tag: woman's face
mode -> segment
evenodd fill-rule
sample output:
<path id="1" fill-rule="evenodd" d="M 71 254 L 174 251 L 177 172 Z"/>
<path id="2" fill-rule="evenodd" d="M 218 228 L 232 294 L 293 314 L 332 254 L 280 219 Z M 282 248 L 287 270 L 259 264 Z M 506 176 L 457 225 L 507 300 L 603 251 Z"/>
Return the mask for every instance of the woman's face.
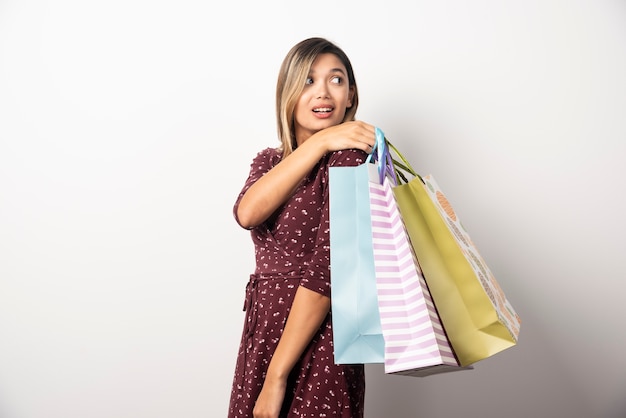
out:
<path id="1" fill-rule="evenodd" d="M 316 132 L 328 127 L 336 125 L 342 122 L 347 108 L 351 106 L 353 91 L 349 86 L 347 72 L 345 67 L 336 55 L 329 53 L 319 55 L 313 63 L 303 91 L 294 109 L 294 124 L 296 140 L 299 145 Z"/>

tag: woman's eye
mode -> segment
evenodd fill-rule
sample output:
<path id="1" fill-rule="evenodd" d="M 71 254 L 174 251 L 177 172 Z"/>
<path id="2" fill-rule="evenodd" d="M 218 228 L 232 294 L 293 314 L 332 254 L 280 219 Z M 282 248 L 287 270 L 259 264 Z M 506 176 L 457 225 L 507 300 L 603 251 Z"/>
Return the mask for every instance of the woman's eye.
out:
<path id="1" fill-rule="evenodd" d="M 343 80 L 341 77 L 337 76 L 333 77 L 332 76 L 331 82 L 335 84 L 341 84 Z"/>
<path id="2" fill-rule="evenodd" d="M 310 77 L 309 77 L 305 80 L 305 84 L 310 85 L 308 84 L 313 84 L 313 79 Z"/>

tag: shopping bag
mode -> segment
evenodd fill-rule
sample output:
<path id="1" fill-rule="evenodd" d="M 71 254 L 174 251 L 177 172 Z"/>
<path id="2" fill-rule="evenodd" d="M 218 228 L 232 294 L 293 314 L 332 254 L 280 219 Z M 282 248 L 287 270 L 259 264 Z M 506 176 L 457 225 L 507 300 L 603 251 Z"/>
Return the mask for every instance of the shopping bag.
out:
<path id="1" fill-rule="evenodd" d="M 331 281 L 331 300 L 335 353 L 335 362 L 339 364 L 362 363 L 385 363 L 385 372 L 421 376 L 448 371 L 462 370 L 451 349 L 410 246 L 391 191 L 391 185 L 396 183 L 390 164 L 382 130 L 377 129 L 377 144 L 365 163 L 357 167 L 331 167 L 329 174 Z"/>
<path id="2" fill-rule="evenodd" d="M 333 330 L 334 360 L 336 364 L 384 363 L 384 339 L 382 333 L 378 304 L 373 250 L 372 229 L 369 196 L 369 163 L 357 166 L 337 166 L 329 168 L 329 200 L 331 295 L 331 314 Z"/>
<path id="3" fill-rule="evenodd" d="M 370 177 L 369 185 L 372 220 L 373 244 L 379 309 L 382 330 L 385 342 L 385 372 L 391 374 L 399 374 L 422 377 L 438 373 L 457 371 L 465 369 L 460 367 L 443 328 L 437 311 L 408 239 L 392 190 L 397 183 L 391 160 L 382 131 L 377 129 L 377 139 L 375 147 L 378 157 L 376 163 L 368 166 Z"/>
<path id="4" fill-rule="evenodd" d="M 521 321 L 508 299 L 462 224 L 458 216 L 432 175 L 422 176 L 416 173 L 398 150 L 389 143 L 399 160 L 395 160 L 394 167 L 415 177 L 393 188 L 393 193 L 415 254 L 453 349 L 461 366 L 467 366 L 516 345 L 519 337 Z"/>

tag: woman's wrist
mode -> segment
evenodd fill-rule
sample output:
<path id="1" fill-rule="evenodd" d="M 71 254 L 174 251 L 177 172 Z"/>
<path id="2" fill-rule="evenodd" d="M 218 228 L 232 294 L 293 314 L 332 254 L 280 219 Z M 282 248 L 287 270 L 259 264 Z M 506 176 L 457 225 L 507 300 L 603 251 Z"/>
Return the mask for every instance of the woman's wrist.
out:
<path id="1" fill-rule="evenodd" d="M 265 383 L 273 385 L 282 385 L 286 384 L 287 379 L 290 372 L 289 370 L 278 370 L 275 368 L 270 367 L 268 370 L 265 379 Z"/>
<path id="2" fill-rule="evenodd" d="M 320 159 L 330 151 L 326 138 L 323 134 L 317 133 L 312 135 L 308 140 L 301 144 L 299 148 L 304 147 L 306 150 L 308 155 L 315 156 L 316 161 Z"/>

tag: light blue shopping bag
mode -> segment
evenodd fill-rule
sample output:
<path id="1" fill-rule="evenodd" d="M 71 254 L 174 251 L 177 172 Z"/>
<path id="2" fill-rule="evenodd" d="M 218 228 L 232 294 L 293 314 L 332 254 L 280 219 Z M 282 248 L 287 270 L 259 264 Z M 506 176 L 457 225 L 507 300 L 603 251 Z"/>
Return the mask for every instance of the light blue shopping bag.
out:
<path id="1" fill-rule="evenodd" d="M 343 166 L 330 167 L 329 172 L 330 255 L 331 277 L 331 302 L 335 364 L 383 363 L 385 349 L 378 306 L 373 247 L 369 186 L 372 170 L 376 165 L 370 161 L 371 153 L 366 162 L 358 166 Z M 384 141 L 384 134 L 377 128 L 377 147 L 380 151 L 380 141 Z"/>

